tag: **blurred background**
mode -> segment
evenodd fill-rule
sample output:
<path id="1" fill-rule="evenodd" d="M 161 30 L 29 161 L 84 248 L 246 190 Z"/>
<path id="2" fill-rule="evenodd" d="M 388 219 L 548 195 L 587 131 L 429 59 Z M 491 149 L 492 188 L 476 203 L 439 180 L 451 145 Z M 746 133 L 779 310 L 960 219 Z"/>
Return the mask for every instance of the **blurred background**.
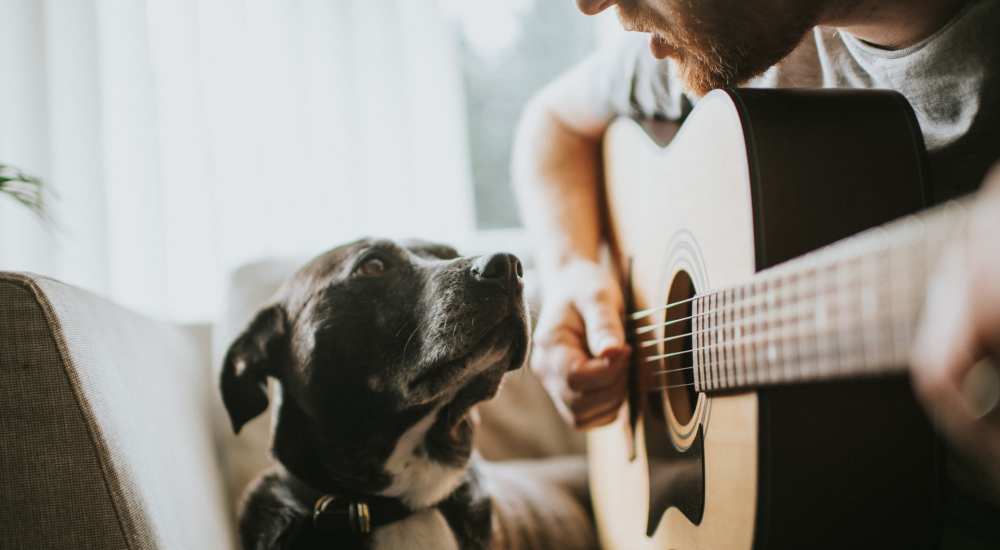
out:
<path id="1" fill-rule="evenodd" d="M 530 255 L 508 180 L 510 145 L 520 111 L 527 98 L 549 80 L 618 32 L 613 12 L 593 19 L 579 15 L 572 0 L 0 0 L 0 161 L 44 180 L 50 221 L 42 220 L 8 197 L 0 195 L 0 270 L 32 270 L 87 288 L 147 314 L 187 323 L 216 317 L 228 275 L 239 266 L 265 258 L 305 258 L 358 236 L 420 237 L 454 243 L 466 254 L 499 248 Z"/>

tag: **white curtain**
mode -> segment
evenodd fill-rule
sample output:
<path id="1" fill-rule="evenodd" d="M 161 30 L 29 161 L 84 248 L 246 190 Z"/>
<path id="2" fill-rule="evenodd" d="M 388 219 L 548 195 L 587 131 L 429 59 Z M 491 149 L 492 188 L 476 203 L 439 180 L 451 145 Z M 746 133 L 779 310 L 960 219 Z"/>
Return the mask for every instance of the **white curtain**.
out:
<path id="1" fill-rule="evenodd" d="M 463 240 L 474 228 L 461 81 L 452 34 L 434 1 L 399 0 L 0 0 L 0 160 L 43 178 L 58 196 L 51 205 L 55 226 L 44 226 L 25 209 L 0 195 L 0 269 L 37 271 L 94 290 L 135 309 L 175 320 L 204 320 L 215 314 L 227 272 L 243 262 L 268 256 L 302 256 L 362 235 L 417 236 L 447 241 Z"/>

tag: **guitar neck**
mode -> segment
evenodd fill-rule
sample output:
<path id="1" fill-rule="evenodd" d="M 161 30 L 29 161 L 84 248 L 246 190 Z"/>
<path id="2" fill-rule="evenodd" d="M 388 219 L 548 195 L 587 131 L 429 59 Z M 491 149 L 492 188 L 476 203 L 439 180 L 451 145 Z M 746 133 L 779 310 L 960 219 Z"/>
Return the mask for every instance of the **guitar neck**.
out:
<path id="1" fill-rule="evenodd" d="M 865 232 L 757 274 L 750 283 L 701 295 L 692 300 L 691 325 L 695 388 L 700 391 L 756 388 L 763 386 L 885 374 L 905 371 L 930 276 L 948 241 L 963 228 L 967 203 L 953 203 Z"/>

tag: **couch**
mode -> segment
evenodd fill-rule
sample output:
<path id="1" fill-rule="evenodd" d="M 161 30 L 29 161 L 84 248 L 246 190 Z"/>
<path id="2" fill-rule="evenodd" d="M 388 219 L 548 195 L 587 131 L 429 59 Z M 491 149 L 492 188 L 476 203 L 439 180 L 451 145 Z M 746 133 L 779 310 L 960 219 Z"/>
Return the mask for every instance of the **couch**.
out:
<path id="1" fill-rule="evenodd" d="M 211 326 L 180 326 L 139 315 L 91 293 L 43 276 L 0 272 L 0 549 L 236 549 L 234 522 L 239 496 L 250 479 L 269 464 L 270 417 L 264 414 L 246 426 L 238 438 L 232 434 L 217 392 L 216 370 L 229 342 L 301 261 L 273 260 L 251 263 L 234 271 L 228 282 L 222 314 Z M 487 459 L 535 458 L 583 452 L 583 439 L 561 422 L 535 378 L 525 370 L 510 375 L 496 400 L 480 407 L 483 420 L 476 446 Z"/>
<path id="2" fill-rule="evenodd" d="M 235 549 L 232 505 L 227 495 L 220 443 L 222 412 L 214 390 L 207 329 L 167 324 L 138 315 L 88 292 L 45 277 L 18 273 L 0 273 L 0 538 L 2 549 Z"/>

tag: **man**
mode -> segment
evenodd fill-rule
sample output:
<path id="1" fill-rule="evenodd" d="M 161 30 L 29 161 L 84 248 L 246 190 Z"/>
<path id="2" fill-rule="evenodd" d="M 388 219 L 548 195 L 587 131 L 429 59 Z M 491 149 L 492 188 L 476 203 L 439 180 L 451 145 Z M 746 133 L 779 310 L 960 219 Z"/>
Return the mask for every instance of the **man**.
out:
<path id="1" fill-rule="evenodd" d="M 890 88 L 902 93 L 914 108 L 927 144 L 934 199 L 938 201 L 976 190 L 1000 153 L 1000 0 L 576 0 L 581 11 L 591 15 L 616 6 L 624 28 L 648 34 L 631 36 L 620 45 L 597 54 L 552 82 L 531 101 L 524 114 L 514 146 L 513 174 L 525 222 L 536 238 L 545 297 L 536 332 L 532 366 L 564 416 L 582 430 L 614 421 L 624 397 L 628 351 L 622 327 L 622 293 L 615 280 L 598 262 L 601 243 L 598 220 L 599 139 L 610 121 L 617 114 L 682 120 L 700 96 L 714 88 L 728 86 L 791 87 Z M 953 344 L 925 340 L 915 376 L 928 405 L 954 406 L 954 388 L 976 352 L 1000 349 L 986 334 L 1000 334 L 1000 319 L 975 309 L 983 303 L 948 303 L 940 298 L 930 306 L 948 310 L 952 320 L 966 314 L 963 324 L 940 328 L 931 320 L 925 333 L 948 334 L 956 338 Z M 964 256 L 967 262 L 947 277 L 970 287 L 1000 280 L 996 263 L 975 263 L 990 240 L 971 236 Z M 953 415 L 941 423 L 972 449 L 988 454 L 969 432 L 973 418 Z M 993 282 L 993 311 L 1000 309 L 1000 293 Z M 1000 215 L 1000 204 L 993 204 L 993 220 Z M 993 435 L 993 461 L 1000 457 Z"/>

